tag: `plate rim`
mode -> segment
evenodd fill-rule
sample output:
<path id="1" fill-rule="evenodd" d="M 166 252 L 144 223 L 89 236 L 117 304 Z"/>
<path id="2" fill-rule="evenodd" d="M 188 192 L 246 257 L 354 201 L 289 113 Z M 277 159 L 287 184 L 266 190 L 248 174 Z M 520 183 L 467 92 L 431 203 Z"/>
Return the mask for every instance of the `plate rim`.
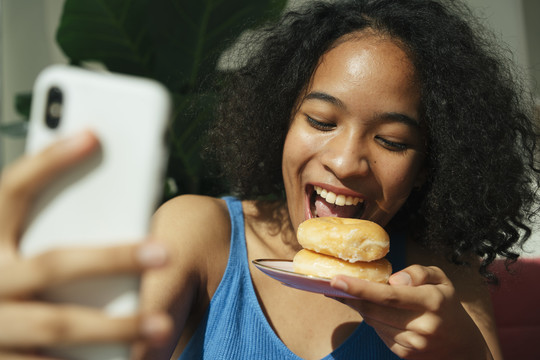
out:
<path id="1" fill-rule="evenodd" d="M 357 299 L 359 298 L 338 289 L 332 288 L 330 284 L 332 279 L 297 273 L 293 271 L 281 269 L 264 264 L 261 264 L 262 261 L 271 262 L 279 262 L 292 263 L 292 260 L 284 259 L 271 259 L 261 258 L 250 261 L 254 264 L 254 266 L 267 275 L 280 282 L 284 285 L 290 287 L 300 290 L 324 295 L 335 298 L 346 298 Z M 316 291 L 303 287 L 298 287 L 296 281 L 287 281 L 273 276 L 278 274 L 282 276 L 295 278 L 301 281 L 306 281 L 318 283 L 320 286 L 329 287 L 332 292 L 327 292 L 323 289 L 319 289 Z"/>
<path id="2" fill-rule="evenodd" d="M 263 264 L 259 263 L 263 261 L 270 262 L 281 262 L 292 263 L 292 260 L 286 259 L 272 259 L 262 258 L 253 260 L 252 259 L 252 263 L 256 266 L 265 268 L 270 270 L 288 274 L 304 278 L 316 280 L 323 281 L 330 283 L 331 279 L 313 275 L 303 274 L 288 270 L 278 268 Z"/>

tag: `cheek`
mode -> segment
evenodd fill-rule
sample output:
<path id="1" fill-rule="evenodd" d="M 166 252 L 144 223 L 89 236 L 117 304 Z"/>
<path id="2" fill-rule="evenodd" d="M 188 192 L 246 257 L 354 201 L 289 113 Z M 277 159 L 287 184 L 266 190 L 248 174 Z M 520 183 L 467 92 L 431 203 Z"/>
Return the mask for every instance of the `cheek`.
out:
<path id="1" fill-rule="evenodd" d="M 283 149 L 282 162 L 282 166 L 284 174 L 289 172 L 289 169 L 291 164 L 296 157 L 294 146 L 293 148 L 294 140 L 291 138 L 290 133 L 286 137 Z"/>
<path id="2" fill-rule="evenodd" d="M 288 208 L 290 218 L 295 229 L 304 219 L 304 199 L 305 193 L 303 185 L 303 179 L 304 171 L 310 158 L 308 151 L 310 151 L 310 146 L 306 139 L 299 130 L 292 127 L 291 128 L 285 140 L 283 151 L 282 166 L 282 172 Z"/>
<path id="3" fill-rule="evenodd" d="M 290 176 L 295 171 L 299 171 L 304 165 L 315 150 L 315 144 L 313 144 L 313 137 L 308 135 L 298 126 L 293 123 L 288 133 L 284 144 L 282 165 L 284 173 L 287 172 Z"/>
<path id="4" fill-rule="evenodd" d="M 409 161 L 396 161 L 381 167 L 381 172 L 383 181 L 383 188 L 387 198 L 394 198 L 397 200 L 401 200 L 406 199 L 414 186 L 417 180 L 420 170 L 422 162 L 418 157 L 415 157 Z"/>
<path id="5" fill-rule="evenodd" d="M 289 193 L 292 182 L 294 178 L 295 168 L 298 161 L 298 145 L 290 131 L 285 140 L 283 151 L 282 164 L 282 172 L 285 186 L 285 190 Z"/>

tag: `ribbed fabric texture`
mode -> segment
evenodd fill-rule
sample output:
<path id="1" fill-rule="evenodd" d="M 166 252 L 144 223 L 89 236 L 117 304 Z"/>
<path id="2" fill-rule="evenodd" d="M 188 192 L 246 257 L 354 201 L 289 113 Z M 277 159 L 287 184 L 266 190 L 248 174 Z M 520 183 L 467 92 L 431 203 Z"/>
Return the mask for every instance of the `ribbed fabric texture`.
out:
<path id="1" fill-rule="evenodd" d="M 234 198 L 226 197 L 232 223 L 229 261 L 222 280 L 211 301 L 206 314 L 179 360 L 196 359 L 217 359 L 238 360 L 243 359 L 294 360 L 301 359 L 289 350 L 277 336 L 266 319 L 257 299 L 250 275 L 244 231 L 244 220 L 241 202 Z M 392 360 L 400 359 L 388 349 L 376 334 L 374 330 L 363 322 L 346 341 L 332 353 L 323 358 L 324 360 L 339 359 L 368 359 Z M 394 253 L 401 256 L 388 257 L 393 264 L 395 270 L 402 268 L 404 263 L 404 254 L 399 247 L 404 249 L 403 238 L 398 241 L 392 241 L 391 248 L 395 245 Z"/>

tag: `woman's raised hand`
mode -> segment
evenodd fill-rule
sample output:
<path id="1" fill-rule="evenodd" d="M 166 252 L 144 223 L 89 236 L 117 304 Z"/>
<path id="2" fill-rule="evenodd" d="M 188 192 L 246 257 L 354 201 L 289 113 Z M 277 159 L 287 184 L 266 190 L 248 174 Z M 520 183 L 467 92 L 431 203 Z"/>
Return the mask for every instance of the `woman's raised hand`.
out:
<path id="1" fill-rule="evenodd" d="M 139 273 L 147 269 L 159 267 L 166 263 L 165 249 L 156 242 L 148 242 L 138 245 L 129 245 L 104 248 L 78 248 L 55 250 L 30 258 L 20 258 L 17 248 L 27 214 L 37 194 L 61 172 L 77 162 L 81 161 L 98 148 L 99 142 L 91 132 L 83 132 L 71 138 L 59 141 L 36 155 L 24 157 L 5 169 L 0 179 L 0 325 L 0 358 L 19 359 L 44 359 L 38 356 L 40 349 L 53 345 L 98 342 L 124 342 L 145 341 L 151 344 L 160 344 L 169 336 L 172 327 L 170 318 L 162 313 L 140 314 L 129 317 L 110 317 L 99 310 L 73 305 L 59 305 L 38 301 L 40 292 L 55 285 L 90 276 L 120 273 Z"/>
<path id="2" fill-rule="evenodd" d="M 412 359 L 492 359 L 489 350 L 481 332 L 458 298 L 453 284 L 440 268 L 414 265 L 390 276 L 389 284 L 374 283 L 341 275 L 331 280 L 332 286 L 357 297 L 362 300 L 345 299 L 344 303 L 357 310 L 368 324 L 372 326 L 388 347 L 401 358 Z"/>

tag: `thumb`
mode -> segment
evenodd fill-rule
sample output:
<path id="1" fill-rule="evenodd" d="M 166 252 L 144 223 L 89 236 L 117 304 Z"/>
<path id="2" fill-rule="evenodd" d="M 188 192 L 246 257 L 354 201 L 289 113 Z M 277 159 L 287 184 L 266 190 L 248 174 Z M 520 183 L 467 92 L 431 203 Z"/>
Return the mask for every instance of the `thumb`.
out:
<path id="1" fill-rule="evenodd" d="M 405 271 L 400 271 L 390 276 L 389 280 L 388 281 L 390 285 L 399 285 L 408 286 L 412 284 L 412 280 L 410 274 Z"/>
<path id="2" fill-rule="evenodd" d="M 434 285 L 439 284 L 446 284 L 451 282 L 440 268 L 432 266 L 427 267 L 418 265 L 412 265 L 392 275 L 389 279 L 389 284 L 394 285 L 417 286 L 426 284 L 430 284 Z"/>

